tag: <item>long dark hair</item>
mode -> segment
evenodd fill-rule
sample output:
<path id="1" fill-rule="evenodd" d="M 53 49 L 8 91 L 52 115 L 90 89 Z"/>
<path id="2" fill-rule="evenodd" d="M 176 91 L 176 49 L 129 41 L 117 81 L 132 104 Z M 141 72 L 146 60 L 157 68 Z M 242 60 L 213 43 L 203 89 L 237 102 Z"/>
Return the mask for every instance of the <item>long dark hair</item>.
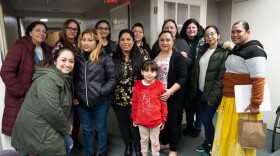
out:
<path id="1" fill-rule="evenodd" d="M 186 33 L 186 30 L 188 26 L 192 23 L 196 25 L 198 30 L 197 29 L 197 34 L 194 39 L 195 39 L 195 40 L 200 38 L 203 37 L 204 33 L 204 28 L 199 24 L 197 20 L 190 18 L 192 19 L 189 19 L 186 21 L 185 22 L 183 25 L 181 30 L 180 33 L 181 38 L 182 38 L 188 42 L 188 37 Z"/>
<path id="2" fill-rule="evenodd" d="M 102 23 L 106 23 L 107 24 L 109 29 L 109 33 L 107 37 L 107 40 L 110 40 L 111 38 L 111 28 L 109 22 L 105 20 L 100 20 L 96 23 L 95 28 L 96 29 L 98 29 L 98 26 Z"/>
<path id="3" fill-rule="evenodd" d="M 115 52 L 113 52 L 113 56 L 112 56 L 117 68 L 116 69 L 119 76 L 124 74 L 123 73 L 122 63 L 125 62 L 124 55 L 121 48 L 119 44 L 120 44 L 120 40 L 121 36 L 125 33 L 128 33 L 134 41 L 134 44 L 132 48 L 130 54 L 129 52 L 129 57 L 131 60 L 133 71 L 133 76 L 136 76 L 138 80 L 142 78 L 141 73 L 141 69 L 143 61 L 143 57 L 137 45 L 135 40 L 134 39 L 134 34 L 131 30 L 127 29 L 124 29 L 120 31 L 118 37 L 118 44 Z"/>
<path id="4" fill-rule="evenodd" d="M 59 40 L 63 45 L 64 47 L 68 47 L 70 49 L 74 51 L 76 51 L 79 49 L 76 47 L 72 45 L 74 44 L 70 42 L 66 34 L 66 32 L 70 23 L 73 22 L 76 24 L 78 29 L 76 37 L 74 38 L 75 44 L 77 44 L 79 35 L 80 35 L 80 31 L 81 32 L 79 23 L 76 20 L 72 19 L 67 19 L 69 20 L 65 21 L 61 30 L 61 36 Z"/>

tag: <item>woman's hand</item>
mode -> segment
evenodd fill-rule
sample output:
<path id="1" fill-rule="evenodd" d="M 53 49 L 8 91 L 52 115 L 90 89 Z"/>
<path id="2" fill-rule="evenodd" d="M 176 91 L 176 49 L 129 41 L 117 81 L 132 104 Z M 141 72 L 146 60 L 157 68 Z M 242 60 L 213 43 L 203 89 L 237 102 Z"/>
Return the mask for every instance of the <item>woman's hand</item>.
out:
<path id="1" fill-rule="evenodd" d="M 74 99 L 73 102 L 74 105 L 78 105 L 79 103 L 80 102 L 76 99 Z"/>
<path id="2" fill-rule="evenodd" d="M 136 127 L 139 125 L 135 122 L 133 122 L 133 126 Z"/>
<path id="3" fill-rule="evenodd" d="M 160 96 L 160 99 L 166 101 L 167 101 L 170 96 L 174 94 L 173 93 L 170 89 L 167 89 L 165 93 Z"/>
<path id="4" fill-rule="evenodd" d="M 72 124 L 69 131 L 69 135 L 73 134 L 72 133 L 73 128 Z"/>
<path id="5" fill-rule="evenodd" d="M 256 114 L 260 113 L 259 109 L 255 108 L 254 108 L 249 105 L 244 111 L 245 112 L 247 112 L 249 109 L 249 113 L 252 114 Z"/>
<path id="6" fill-rule="evenodd" d="M 208 101 L 208 103 L 206 103 L 210 106 L 213 106 L 213 104 Z"/>
<path id="7" fill-rule="evenodd" d="M 164 124 L 161 124 L 160 126 L 160 130 L 163 130 L 164 128 Z"/>
<path id="8" fill-rule="evenodd" d="M 181 54 L 185 57 L 187 58 L 188 56 L 187 52 L 183 51 L 181 51 Z"/>

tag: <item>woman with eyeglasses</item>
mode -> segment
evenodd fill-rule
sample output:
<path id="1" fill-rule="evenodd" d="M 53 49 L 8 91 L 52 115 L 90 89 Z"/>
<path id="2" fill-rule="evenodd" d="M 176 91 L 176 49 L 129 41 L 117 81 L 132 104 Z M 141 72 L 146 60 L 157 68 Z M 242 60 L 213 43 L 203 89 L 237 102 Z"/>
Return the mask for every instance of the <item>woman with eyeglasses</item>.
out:
<path id="1" fill-rule="evenodd" d="M 101 20 L 96 23 L 95 28 L 100 33 L 102 40 L 101 42 L 105 51 L 107 54 L 111 54 L 113 50 L 114 51 L 115 51 L 117 46 L 117 42 L 111 40 L 111 28 L 109 22 L 105 20 Z"/>
<path id="2" fill-rule="evenodd" d="M 79 51 L 78 50 L 77 44 L 79 35 L 80 33 L 80 26 L 78 22 L 76 20 L 72 19 L 69 19 L 65 21 L 61 30 L 61 35 L 60 39 L 56 43 L 53 50 L 53 54 L 59 49 L 65 47 L 70 49 L 75 52 Z M 80 122 L 77 113 L 76 106 L 74 106 L 74 111 L 73 130 L 72 136 L 74 143 L 74 147 L 78 149 L 82 149 L 84 148 L 83 144 L 79 141 L 79 132 Z"/>
<path id="3" fill-rule="evenodd" d="M 1 77 L 6 87 L 5 96 L 5 104 L 2 122 L 2 132 L 4 135 L 11 136 L 15 119 L 16 119 L 17 115 L 22 103 L 25 98 L 26 94 L 30 87 L 32 82 L 32 78 L 35 71 L 35 65 L 44 60 L 52 60 L 52 49 L 49 45 L 44 42 L 46 38 L 47 34 L 47 27 L 44 22 L 37 21 L 30 24 L 27 28 L 25 35 L 17 40 L 13 46 L 9 50 L 2 65 L 1 70 Z"/>
<path id="4" fill-rule="evenodd" d="M 231 51 L 225 62 L 225 71 L 223 81 L 223 86 L 222 91 L 223 95 L 221 103 L 219 107 L 218 116 L 216 125 L 215 134 L 212 150 L 212 156 L 256 156 L 256 150 L 248 148 L 242 148 L 238 141 L 238 127 L 240 119 L 253 120 L 260 120 L 260 116 L 261 117 L 259 108 L 263 100 L 265 80 L 266 76 L 265 75 L 266 67 L 267 55 L 263 48 L 262 44 L 257 40 L 251 40 L 249 39 L 251 31 L 248 22 L 244 21 L 239 21 L 234 23 L 231 30 L 231 39 L 235 46 Z M 236 113 L 236 106 L 234 94 L 234 85 L 245 85 L 247 84 L 252 84 L 252 90 L 251 99 L 247 107 L 244 111 L 244 113 Z"/>
<path id="5" fill-rule="evenodd" d="M 61 36 L 59 40 L 56 43 L 53 50 L 53 53 L 60 48 L 65 47 L 66 47 L 76 52 L 77 50 L 78 52 L 77 43 L 80 32 L 80 26 L 78 22 L 76 20 L 72 19 L 68 19 L 68 20 L 64 22 L 63 27 L 61 29 Z"/>
<path id="6" fill-rule="evenodd" d="M 198 51 L 198 55 L 194 64 L 192 73 L 190 93 L 193 100 L 194 105 L 199 105 L 202 109 L 202 121 L 205 131 L 205 139 L 204 143 L 196 148 L 196 151 L 203 152 L 200 156 L 210 156 L 210 150 L 211 152 L 214 136 L 214 126 L 212 120 L 219 105 L 222 97 L 222 83 L 223 77 L 225 70 L 225 61 L 231 48 L 229 42 L 218 42 L 220 35 L 219 31 L 217 27 L 213 25 L 210 25 L 205 28 L 204 38 L 205 36 L 206 43 L 200 47 L 200 50 Z"/>

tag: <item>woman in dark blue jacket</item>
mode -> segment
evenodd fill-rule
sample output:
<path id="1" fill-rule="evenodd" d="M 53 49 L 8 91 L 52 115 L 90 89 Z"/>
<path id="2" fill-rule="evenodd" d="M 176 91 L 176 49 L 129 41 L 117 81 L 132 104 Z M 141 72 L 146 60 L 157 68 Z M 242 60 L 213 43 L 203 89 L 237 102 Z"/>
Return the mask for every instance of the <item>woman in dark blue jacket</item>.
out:
<path id="1" fill-rule="evenodd" d="M 99 156 L 107 156 L 107 116 L 110 106 L 109 100 L 109 96 L 116 84 L 116 75 L 114 69 L 114 64 L 110 56 L 106 54 L 103 50 L 101 42 L 101 37 L 99 33 L 94 29 L 87 29 L 82 32 L 79 38 L 78 46 L 82 51 L 77 52 L 77 56 L 75 64 L 74 78 L 74 82 L 75 90 L 74 89 L 75 97 L 74 104 L 79 106 L 77 107 L 78 113 L 83 129 L 84 135 L 84 139 L 86 154 L 90 156 L 95 155 L 95 151 L 93 148 L 93 127 L 97 130 L 98 134 L 99 144 Z"/>

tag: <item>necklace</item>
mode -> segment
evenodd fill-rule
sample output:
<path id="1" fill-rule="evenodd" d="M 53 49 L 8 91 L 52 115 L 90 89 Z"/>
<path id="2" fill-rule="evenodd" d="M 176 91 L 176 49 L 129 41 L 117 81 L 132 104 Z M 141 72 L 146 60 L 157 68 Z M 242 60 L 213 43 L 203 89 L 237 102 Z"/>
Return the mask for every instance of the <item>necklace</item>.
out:
<path id="1" fill-rule="evenodd" d="M 191 47 L 194 41 L 193 39 L 188 39 L 189 46 Z"/>

